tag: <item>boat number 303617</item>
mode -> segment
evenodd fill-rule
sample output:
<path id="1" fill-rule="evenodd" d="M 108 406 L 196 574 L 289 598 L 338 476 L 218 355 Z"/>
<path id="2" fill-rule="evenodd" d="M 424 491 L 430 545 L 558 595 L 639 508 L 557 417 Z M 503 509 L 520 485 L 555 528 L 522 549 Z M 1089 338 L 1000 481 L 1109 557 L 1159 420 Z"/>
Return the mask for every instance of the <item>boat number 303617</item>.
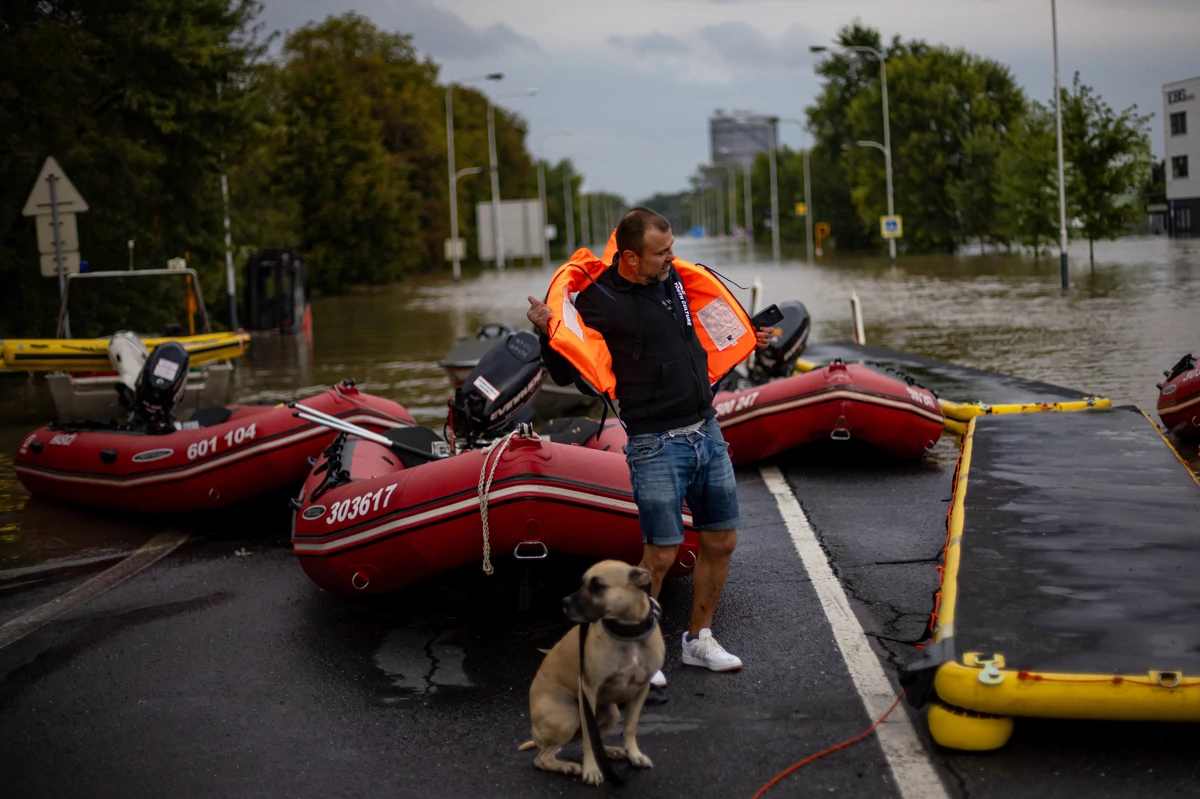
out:
<path id="1" fill-rule="evenodd" d="M 207 456 L 217 452 L 219 443 L 223 438 L 225 449 L 254 439 L 256 434 L 256 423 L 251 424 L 228 432 L 222 436 L 216 436 L 192 443 L 187 450 L 187 456 L 189 460 Z"/>
<path id="2" fill-rule="evenodd" d="M 332 505 L 326 520 L 327 525 L 332 525 L 336 523 L 351 520 L 388 506 L 392 494 L 396 487 L 396 483 L 359 496 L 336 502 Z"/>

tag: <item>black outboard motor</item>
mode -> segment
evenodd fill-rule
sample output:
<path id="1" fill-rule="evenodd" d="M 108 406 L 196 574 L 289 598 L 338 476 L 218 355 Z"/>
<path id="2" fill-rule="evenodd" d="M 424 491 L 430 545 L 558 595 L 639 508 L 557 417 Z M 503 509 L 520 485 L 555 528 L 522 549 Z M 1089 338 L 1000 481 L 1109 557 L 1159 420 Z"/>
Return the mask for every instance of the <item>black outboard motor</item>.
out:
<path id="1" fill-rule="evenodd" d="M 450 405 L 450 421 L 455 439 L 464 440 L 469 449 L 482 440 L 498 437 L 513 427 L 534 399 L 543 379 L 539 340 L 536 335 L 523 331 L 509 334 L 492 346 L 479 360 L 477 365 L 454 395 Z"/>
<path id="2" fill-rule="evenodd" d="M 763 351 L 756 353 L 755 365 L 751 372 L 751 381 L 758 386 L 774 379 L 790 375 L 807 342 L 811 326 L 811 319 L 804 305 L 796 300 L 778 304 L 784 318 L 776 325 L 776 334 L 769 345 Z"/>
<path id="3" fill-rule="evenodd" d="M 138 376 L 132 398 L 132 410 L 135 423 L 154 435 L 174 432 L 173 408 L 182 396 L 187 382 L 189 366 L 189 355 L 182 345 L 174 341 L 167 341 L 157 346 L 150 354 Z"/>

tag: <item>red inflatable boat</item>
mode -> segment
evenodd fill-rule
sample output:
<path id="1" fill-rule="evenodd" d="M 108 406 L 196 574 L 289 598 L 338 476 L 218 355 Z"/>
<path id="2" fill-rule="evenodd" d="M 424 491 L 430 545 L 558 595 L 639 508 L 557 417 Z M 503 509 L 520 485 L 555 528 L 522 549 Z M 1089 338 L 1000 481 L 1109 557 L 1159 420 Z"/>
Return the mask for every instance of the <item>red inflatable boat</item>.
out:
<path id="1" fill-rule="evenodd" d="M 334 594 L 385 593 L 473 562 L 490 572 L 490 559 L 510 555 L 520 559 L 539 559 L 555 553 L 639 562 L 644 545 L 623 455 L 552 442 L 530 433 L 515 435 L 491 451 L 473 450 L 426 462 L 407 460 L 389 447 L 353 436 L 339 436 L 306 481 L 294 519 L 293 550 L 309 578 Z M 388 438 L 415 447 L 446 446 L 435 432 L 424 428 L 390 430 Z M 686 536 L 673 573 L 690 572 L 698 551 L 698 540 L 685 513 Z"/>
<path id="2" fill-rule="evenodd" d="M 296 403 L 301 417 L 323 422 L 343 432 L 323 454 L 294 503 L 293 550 L 306 573 L 320 586 L 334 593 L 385 593 L 463 565 L 478 564 L 489 573 L 491 558 L 539 559 L 555 553 L 639 562 L 644 547 L 624 456 L 537 436 L 527 424 L 520 424 L 542 378 L 538 338 L 522 331 L 497 341 L 454 395 L 448 421 L 452 442 L 426 427 L 397 428 L 381 436 L 356 430 Z M 698 552 L 698 539 L 685 512 L 685 537 L 673 573 L 690 572 Z"/>
<path id="3" fill-rule="evenodd" d="M 336 435 L 326 427 L 295 418 L 287 406 L 232 406 L 200 410 L 178 430 L 156 433 L 130 426 L 92 424 L 45 426 L 22 440 L 13 463 L 19 479 L 32 495 L 87 506 L 154 513 L 183 512 L 222 507 L 302 480 L 309 469 L 307 458 L 318 456 Z M 416 424 L 408 412 L 395 402 L 361 393 L 347 382 L 304 401 L 332 415 L 377 431 Z"/>
<path id="4" fill-rule="evenodd" d="M 895 458 L 918 459 L 939 440 L 943 429 L 943 414 L 936 397 L 926 388 L 876 372 L 865 365 L 834 362 L 818 370 L 735 391 L 721 391 L 714 397 L 714 405 L 734 465 L 748 465 L 810 442 L 825 439 L 866 441 Z M 612 421 L 596 436 L 597 422 L 575 419 L 552 421 L 544 430 L 555 441 L 562 435 L 572 440 L 585 440 L 585 446 L 619 452 L 626 439 L 623 427 Z"/>
<path id="5" fill-rule="evenodd" d="M 1158 385 L 1160 392 L 1157 403 L 1157 409 L 1165 428 L 1180 439 L 1189 440 L 1200 439 L 1200 370 L 1194 357 L 1188 353 L 1172 369 L 1163 373 L 1167 378 L 1166 382 Z"/>

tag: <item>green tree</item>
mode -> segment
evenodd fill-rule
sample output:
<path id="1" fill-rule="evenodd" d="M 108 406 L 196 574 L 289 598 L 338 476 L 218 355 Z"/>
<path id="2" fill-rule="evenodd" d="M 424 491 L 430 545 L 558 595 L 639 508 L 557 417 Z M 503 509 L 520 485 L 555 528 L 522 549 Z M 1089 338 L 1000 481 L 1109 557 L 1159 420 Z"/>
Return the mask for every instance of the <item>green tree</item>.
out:
<path id="1" fill-rule="evenodd" d="M 966 144 L 987 128 L 1002 136 L 1023 111 L 1026 99 L 1006 66 L 961 50 L 938 46 L 906 53 L 889 60 L 888 69 L 895 209 L 904 219 L 904 239 L 908 248 L 920 251 L 953 251 L 966 235 L 977 234 L 977 230 L 964 230 L 950 195 L 953 186 L 961 186 L 969 159 Z M 875 148 L 855 148 L 846 152 L 843 159 L 852 189 L 851 196 L 863 225 L 871 225 L 887 211 L 885 158 Z M 873 86 L 858 90 L 846 113 L 857 138 L 882 142 L 879 89 Z M 981 168 L 982 158 L 974 165 Z"/>
<path id="2" fill-rule="evenodd" d="M 420 196 L 409 183 L 411 164 L 401 155 L 388 151 L 387 136 L 397 132 L 390 128 L 386 95 L 404 88 L 395 72 L 404 73 L 417 60 L 408 38 L 382 32 L 354 13 L 299 29 L 287 38 L 283 52 L 285 62 L 279 73 L 280 108 L 286 122 L 287 133 L 278 180 L 297 200 L 304 221 L 301 244 L 315 288 L 336 291 L 355 283 L 384 283 L 395 279 L 421 259 Z"/>
<path id="3" fill-rule="evenodd" d="M 1078 71 L 1074 76 L 1073 91 L 1063 91 L 1064 159 L 1070 163 L 1067 188 L 1070 213 L 1083 222 L 1083 233 L 1088 239 L 1090 257 L 1094 263 L 1094 241 L 1115 238 L 1126 232 L 1129 226 L 1145 216 L 1143 187 L 1150 175 L 1152 163 L 1148 135 L 1149 116 L 1139 115 L 1134 105 L 1116 115 L 1089 86 L 1082 84 Z"/>
<path id="4" fill-rule="evenodd" d="M 858 249 L 880 244 L 877 219 L 864 220 L 851 197 L 852 180 L 847 171 L 848 160 L 842 147 L 861 139 L 883 141 L 879 60 L 870 52 L 833 50 L 817 61 L 814 71 L 825 80 L 814 104 L 805 110 L 809 130 L 814 140 L 810 161 L 812 196 L 818 219 L 829 224 L 840 249 Z M 886 47 L 878 31 L 856 21 L 840 30 L 836 42 L 843 47 L 864 46 L 883 52 L 888 59 L 889 97 L 892 115 L 896 110 L 896 84 L 892 74 L 893 60 L 904 55 L 921 55 L 929 49 L 925 42 L 916 39 L 903 44 L 897 35 Z M 781 181 L 780 204 L 782 220 L 781 237 L 794 240 L 786 210 L 803 200 L 802 192 L 784 196 Z M 860 96 L 869 93 L 874 97 L 874 111 L 857 120 L 851 117 L 851 107 Z M 896 124 L 892 117 L 893 144 L 896 148 Z M 800 218 L 799 240 L 804 240 L 803 222 Z"/>
<path id="5" fill-rule="evenodd" d="M 961 170 L 958 176 L 951 179 L 947 186 L 947 193 L 957 213 L 959 233 L 964 243 L 970 239 L 978 239 L 983 252 L 987 238 L 993 237 L 997 222 L 998 205 L 997 195 L 1000 176 L 998 168 L 999 158 L 1004 145 L 1004 139 L 1001 133 L 991 127 L 984 126 L 975 131 L 963 143 Z"/>
<path id="6" fill-rule="evenodd" d="M 1013 126 L 997 158 L 996 217 L 991 233 L 999 240 L 1019 243 L 1034 248 L 1035 255 L 1040 253 L 1043 243 L 1052 245 L 1058 238 L 1058 195 L 1056 168 L 1055 121 L 1053 111 L 1034 101 L 1022 118 Z"/>

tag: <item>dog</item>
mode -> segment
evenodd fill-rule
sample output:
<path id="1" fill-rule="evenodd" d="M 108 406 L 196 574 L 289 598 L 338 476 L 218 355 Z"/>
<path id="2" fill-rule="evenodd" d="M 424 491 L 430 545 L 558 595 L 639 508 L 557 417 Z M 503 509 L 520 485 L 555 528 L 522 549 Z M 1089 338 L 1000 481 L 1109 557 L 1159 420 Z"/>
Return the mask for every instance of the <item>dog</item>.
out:
<path id="1" fill-rule="evenodd" d="M 665 645 L 658 625 L 659 607 L 650 596 L 651 572 L 613 559 L 595 564 L 583 576 L 580 590 L 564 599 L 564 611 L 570 620 L 578 622 L 547 654 L 529 689 L 532 739 L 519 746 L 520 751 L 539 749 L 533 765 L 543 770 L 581 776 L 586 784 L 597 785 L 604 780 L 583 715 L 583 701 L 591 703 L 601 735 L 613 731 L 620 717 L 618 706 L 625 708 L 624 747 L 604 746 L 608 759 L 629 761 L 634 767 L 651 768 L 653 762 L 637 747 L 636 732 L 640 713 L 649 691 L 649 679 L 665 662 Z M 583 736 L 583 764 L 558 759 L 557 753 L 579 733 Z M 588 624 L 583 669 L 580 663 L 580 624 Z"/>

